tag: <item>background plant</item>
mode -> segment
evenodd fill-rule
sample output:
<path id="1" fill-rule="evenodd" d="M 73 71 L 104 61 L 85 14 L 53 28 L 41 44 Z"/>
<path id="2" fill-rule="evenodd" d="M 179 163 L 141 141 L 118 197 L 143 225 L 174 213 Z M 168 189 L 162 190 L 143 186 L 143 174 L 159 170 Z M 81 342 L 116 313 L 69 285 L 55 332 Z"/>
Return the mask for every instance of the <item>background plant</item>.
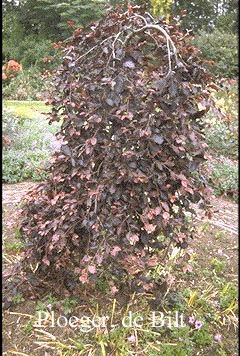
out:
<path id="1" fill-rule="evenodd" d="M 11 81 L 14 80 L 15 76 L 22 70 L 22 65 L 17 62 L 13 60 L 9 60 L 6 65 L 3 65 L 2 68 L 2 76 L 3 84 L 5 85 Z"/>
<path id="2" fill-rule="evenodd" d="M 237 80 L 222 80 L 218 83 L 223 89 L 214 94 L 217 99 L 216 104 L 224 114 L 224 119 L 220 121 L 214 111 L 209 111 L 207 117 L 207 124 L 204 130 L 206 137 L 206 141 L 208 144 L 208 150 L 210 154 L 208 162 L 204 165 L 203 174 L 205 178 L 211 185 L 214 189 L 215 193 L 219 196 L 224 195 L 237 201 L 238 193 L 238 164 L 237 160 L 238 156 L 238 91 L 237 93 L 238 84 Z"/>
<path id="3" fill-rule="evenodd" d="M 19 118 L 17 118 L 14 111 L 10 109 L 3 108 L 2 128 L 2 132 L 3 142 L 4 146 L 10 145 L 12 142 L 17 136 L 19 130 L 21 126 L 21 122 Z"/>
<path id="4" fill-rule="evenodd" d="M 22 115 L 17 115 L 15 109 L 3 108 L 3 135 L 5 144 L 2 157 L 3 161 L 2 169 L 3 169 L 2 179 L 4 183 L 15 183 L 30 179 L 34 181 L 38 181 L 46 177 L 45 167 L 47 162 L 49 161 L 50 155 L 55 149 L 58 149 L 58 143 L 53 134 L 58 129 L 56 124 L 50 128 L 44 116 L 40 114 L 35 113 L 34 118 L 30 114 L 30 119 L 24 111 Z"/>
<path id="5" fill-rule="evenodd" d="M 223 158 L 216 162 L 208 164 L 208 174 L 207 176 L 214 188 L 215 194 L 219 196 L 223 195 L 231 197 L 236 201 L 238 196 L 238 167 L 229 160 Z"/>
<path id="6" fill-rule="evenodd" d="M 209 33 L 216 29 L 223 31 L 225 34 L 232 33 L 237 34 L 238 24 L 238 5 L 237 1 L 233 0 L 227 0 L 223 3 L 220 4 L 218 1 L 210 0 L 203 0 L 200 2 L 188 0 L 172 0 L 171 11 L 174 15 L 178 16 L 181 10 L 185 10 L 185 16 L 181 20 L 181 25 L 183 29 L 193 30 L 195 34 L 200 33 L 205 30 Z"/>
<path id="7" fill-rule="evenodd" d="M 50 78 L 48 77 L 48 73 L 44 74 L 36 67 L 32 67 L 27 70 L 24 69 L 16 78 L 8 83 L 8 85 L 4 85 L 2 91 L 3 96 L 4 100 L 39 100 L 44 99 L 44 95 L 45 91 L 49 88 L 49 82 Z"/>
<path id="8" fill-rule="evenodd" d="M 238 46 L 237 48 L 238 39 L 237 34 L 231 33 L 226 33 L 219 29 L 215 29 L 213 32 L 209 33 L 204 31 L 199 33 L 195 36 L 194 45 L 201 50 L 203 57 L 214 62 L 210 69 L 213 74 L 220 77 L 230 78 L 234 78 L 238 76 L 238 65 L 237 61 L 238 53 Z"/>

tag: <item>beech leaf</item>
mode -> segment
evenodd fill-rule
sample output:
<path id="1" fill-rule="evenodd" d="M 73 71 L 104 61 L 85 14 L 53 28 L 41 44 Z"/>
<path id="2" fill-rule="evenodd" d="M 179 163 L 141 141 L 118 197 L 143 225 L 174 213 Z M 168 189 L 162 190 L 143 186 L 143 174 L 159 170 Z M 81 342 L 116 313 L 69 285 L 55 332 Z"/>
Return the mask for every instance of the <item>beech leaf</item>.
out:
<path id="1" fill-rule="evenodd" d="M 119 246 L 115 246 L 111 249 L 110 254 L 115 257 L 117 254 L 117 253 L 121 251 L 121 248 Z"/>
<path id="2" fill-rule="evenodd" d="M 154 232 L 156 229 L 156 225 L 150 224 L 145 224 L 144 227 L 147 232 L 150 233 Z"/>

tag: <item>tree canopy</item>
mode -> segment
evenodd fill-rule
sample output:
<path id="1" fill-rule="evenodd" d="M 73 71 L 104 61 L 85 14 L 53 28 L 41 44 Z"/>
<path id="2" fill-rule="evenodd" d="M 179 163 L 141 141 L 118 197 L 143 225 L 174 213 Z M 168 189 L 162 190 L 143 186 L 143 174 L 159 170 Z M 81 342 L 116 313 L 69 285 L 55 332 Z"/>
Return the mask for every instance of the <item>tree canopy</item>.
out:
<path id="1" fill-rule="evenodd" d="M 217 28 L 223 31 L 232 32 L 238 32 L 238 0 L 225 0 L 221 1 L 215 0 L 201 0 L 197 1 L 183 0 L 173 0 L 171 6 L 171 10 L 170 10 L 173 14 L 178 15 L 181 10 L 186 10 L 186 15 L 181 21 L 181 25 L 183 29 L 192 29 L 196 32 L 203 30 L 211 31 Z"/>

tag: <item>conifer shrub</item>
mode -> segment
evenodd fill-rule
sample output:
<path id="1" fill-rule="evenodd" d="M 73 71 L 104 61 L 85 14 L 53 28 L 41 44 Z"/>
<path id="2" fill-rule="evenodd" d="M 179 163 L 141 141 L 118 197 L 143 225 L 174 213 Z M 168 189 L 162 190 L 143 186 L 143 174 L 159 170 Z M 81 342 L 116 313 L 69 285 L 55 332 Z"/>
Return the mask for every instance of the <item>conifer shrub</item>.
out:
<path id="1" fill-rule="evenodd" d="M 22 262 L 25 271 L 56 280 L 60 291 L 63 285 L 73 292 L 85 285 L 94 283 L 100 273 L 115 277 L 115 283 L 124 281 L 125 275 L 131 279 L 134 290 L 139 291 L 149 290 L 154 286 L 148 272 L 162 261 L 170 242 L 185 249 L 194 233 L 194 227 L 186 215 L 194 213 L 191 203 L 201 202 L 209 215 L 209 189 L 192 174 L 206 158 L 206 145 L 202 129 L 204 116 L 212 104 L 211 91 L 215 87 L 207 70 L 203 59 L 198 57 L 196 48 L 188 44 L 187 35 L 180 32 L 178 23 L 173 17 L 168 24 L 164 19 L 153 19 L 142 7 L 130 8 L 125 12 L 118 11 L 109 13 L 97 22 L 90 24 L 86 30 L 76 29 L 64 45 L 62 63 L 55 71 L 52 81 L 53 88 L 49 94 L 48 104 L 52 105 L 52 113 L 48 122 L 63 120 L 59 136 L 63 143 L 60 152 L 56 152 L 51 159 L 48 178 L 26 197 L 25 204 L 20 212 L 20 229 L 26 244 Z"/>

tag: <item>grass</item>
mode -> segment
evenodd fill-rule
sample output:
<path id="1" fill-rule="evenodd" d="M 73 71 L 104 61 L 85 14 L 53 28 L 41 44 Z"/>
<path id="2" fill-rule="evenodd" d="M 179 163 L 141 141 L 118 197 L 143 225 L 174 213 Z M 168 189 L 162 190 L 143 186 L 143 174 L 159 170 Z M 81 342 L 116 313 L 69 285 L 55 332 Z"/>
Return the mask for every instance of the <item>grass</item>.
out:
<path id="1" fill-rule="evenodd" d="M 24 119 L 28 119 L 32 120 L 42 118 L 42 114 L 44 114 L 50 112 L 50 107 L 44 104 L 46 103 L 39 101 L 5 101 L 4 99 L 3 103 L 3 107 L 4 107 L 13 111 L 16 115 L 16 116 Z"/>

